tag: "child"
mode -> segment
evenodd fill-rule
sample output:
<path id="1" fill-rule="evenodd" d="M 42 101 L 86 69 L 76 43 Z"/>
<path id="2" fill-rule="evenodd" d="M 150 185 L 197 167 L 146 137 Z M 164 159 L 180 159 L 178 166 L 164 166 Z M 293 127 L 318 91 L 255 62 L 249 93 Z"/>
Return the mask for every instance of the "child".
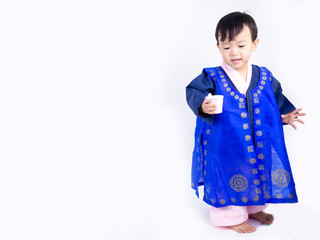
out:
<path id="1" fill-rule="evenodd" d="M 204 201 L 210 205 L 210 216 L 212 224 L 216 226 L 227 226 L 240 233 L 249 233 L 255 231 L 255 228 L 246 222 L 249 216 L 265 224 L 272 224 L 273 216 L 264 212 L 267 203 L 294 203 L 298 202 L 295 186 L 284 141 L 283 124 L 288 124 L 297 129 L 295 122 L 305 123 L 298 117 L 306 114 L 300 112 L 302 108 L 296 109 L 282 93 L 281 85 L 267 68 L 249 64 L 251 54 L 258 47 L 257 27 L 253 18 L 245 13 L 235 12 L 227 15 L 220 20 L 217 26 L 215 35 L 217 42 L 217 46 L 222 56 L 223 62 L 221 67 L 207 68 L 187 86 L 186 91 L 188 104 L 197 117 L 195 136 L 195 147 L 193 152 L 192 175 L 192 186 L 199 198 L 198 186 L 204 185 Z M 217 106 L 204 98 L 209 94 L 224 95 L 223 106 L 223 113 L 215 114 Z"/>

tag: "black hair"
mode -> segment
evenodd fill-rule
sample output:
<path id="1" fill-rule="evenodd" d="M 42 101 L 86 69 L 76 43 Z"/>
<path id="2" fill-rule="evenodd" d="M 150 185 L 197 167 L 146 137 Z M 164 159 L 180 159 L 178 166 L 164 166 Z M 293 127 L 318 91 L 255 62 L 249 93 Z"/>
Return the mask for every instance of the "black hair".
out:
<path id="1" fill-rule="evenodd" d="M 245 25 L 250 29 L 252 40 L 252 42 L 256 40 L 257 39 L 258 29 L 256 24 L 254 20 L 250 15 L 246 13 L 236 12 L 232 12 L 221 18 L 217 25 L 215 35 L 216 41 L 217 39 L 217 44 L 219 44 L 219 40 L 224 41 L 227 37 L 231 42 L 235 37 L 235 36 L 239 34 L 243 28 L 244 24 Z"/>

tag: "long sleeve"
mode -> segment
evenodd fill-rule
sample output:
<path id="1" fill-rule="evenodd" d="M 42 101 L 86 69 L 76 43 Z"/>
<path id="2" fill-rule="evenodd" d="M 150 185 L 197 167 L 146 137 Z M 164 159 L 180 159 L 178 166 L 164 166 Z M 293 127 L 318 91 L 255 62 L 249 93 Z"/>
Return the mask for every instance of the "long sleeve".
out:
<path id="1" fill-rule="evenodd" d="M 274 92 L 278 107 L 281 115 L 284 114 L 294 111 L 296 108 L 286 97 L 282 92 L 281 84 L 280 83 L 277 79 L 273 77 L 272 87 Z"/>
<path id="2" fill-rule="evenodd" d="M 204 70 L 200 75 L 193 80 L 186 88 L 186 94 L 187 102 L 189 106 L 196 116 L 200 117 L 208 123 L 210 123 L 212 118 L 212 116 L 208 114 L 204 114 L 201 110 L 201 106 L 204 99 L 209 93 L 214 94 L 215 92 L 215 87 L 213 82 Z"/>

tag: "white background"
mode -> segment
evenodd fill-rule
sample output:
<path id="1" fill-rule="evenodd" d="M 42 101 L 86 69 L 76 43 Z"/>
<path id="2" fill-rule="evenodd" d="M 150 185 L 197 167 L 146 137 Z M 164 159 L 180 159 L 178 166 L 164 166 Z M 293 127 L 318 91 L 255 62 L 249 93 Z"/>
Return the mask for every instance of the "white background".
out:
<path id="1" fill-rule="evenodd" d="M 164 239 L 319 239 L 316 222 L 319 217 L 319 110 L 318 106 L 319 56 L 319 7 L 317 1 L 305 0 L 242 0 L 218 1 L 214 0 L 104 1 L 91 0 L 19 1 L 0 1 L 0 211 L 0 240 L 77 239 L 155 240 Z M 233 232 L 212 227 L 209 222 L 208 206 L 196 197 L 190 186 L 191 158 L 195 117 L 185 102 L 185 86 L 206 67 L 221 65 L 221 58 L 215 45 L 214 30 L 219 19 L 231 11 L 247 11 L 255 18 L 259 29 L 260 44 L 252 59 L 255 64 L 268 67 L 282 84 L 286 96 L 298 107 L 303 107 L 308 116 L 304 118 L 306 123 L 295 131 L 289 126 L 285 127 L 286 140 L 300 203 L 292 205 L 271 205 L 268 210 L 276 216 L 274 224 L 268 227 L 262 226 L 253 234 L 244 236 Z"/>

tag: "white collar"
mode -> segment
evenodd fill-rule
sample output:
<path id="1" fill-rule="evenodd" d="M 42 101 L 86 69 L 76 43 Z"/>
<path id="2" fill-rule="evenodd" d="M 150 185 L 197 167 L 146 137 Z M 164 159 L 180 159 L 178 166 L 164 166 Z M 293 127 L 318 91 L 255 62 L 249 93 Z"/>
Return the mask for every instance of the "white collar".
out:
<path id="1" fill-rule="evenodd" d="M 227 64 L 223 61 L 221 66 L 226 73 L 229 77 L 233 83 L 240 93 L 246 95 L 246 92 L 250 84 L 252 75 L 252 66 L 250 62 L 248 63 L 247 78 L 246 80 L 241 76 L 239 72 L 232 67 Z"/>

